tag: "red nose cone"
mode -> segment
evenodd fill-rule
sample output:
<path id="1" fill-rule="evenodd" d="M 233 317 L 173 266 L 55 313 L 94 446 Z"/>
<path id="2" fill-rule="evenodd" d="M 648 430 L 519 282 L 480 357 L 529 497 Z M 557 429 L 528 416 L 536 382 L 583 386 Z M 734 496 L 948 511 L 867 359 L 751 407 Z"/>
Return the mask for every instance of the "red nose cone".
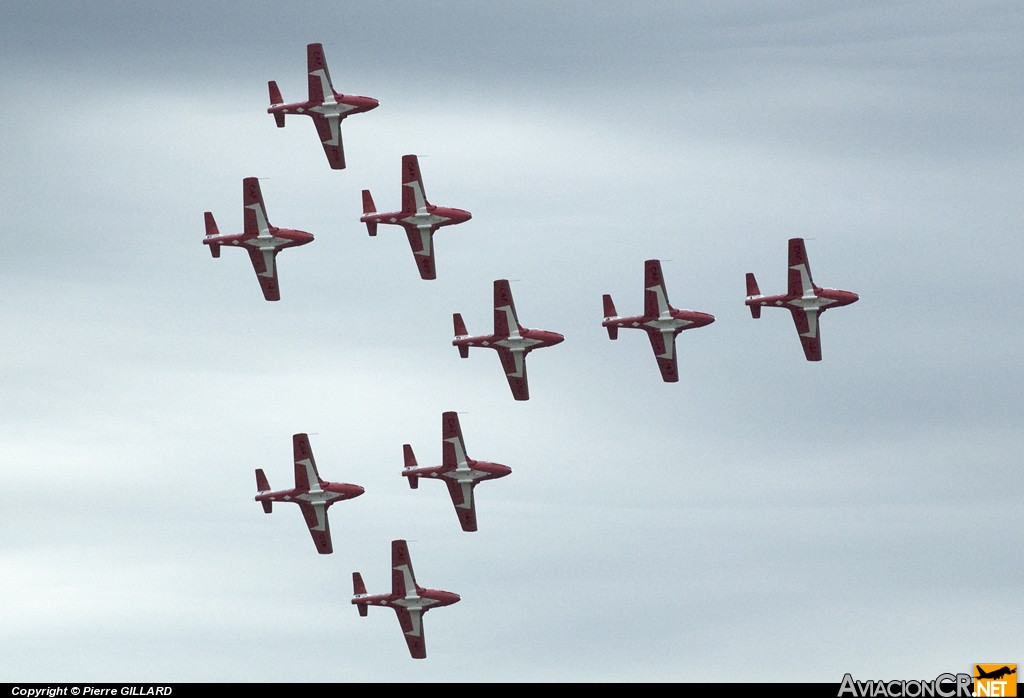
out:
<path id="1" fill-rule="evenodd" d="M 553 346 L 560 343 L 564 341 L 564 336 L 558 333 L 552 332 L 548 332 L 547 335 L 548 335 L 547 340 L 549 344 Z"/>

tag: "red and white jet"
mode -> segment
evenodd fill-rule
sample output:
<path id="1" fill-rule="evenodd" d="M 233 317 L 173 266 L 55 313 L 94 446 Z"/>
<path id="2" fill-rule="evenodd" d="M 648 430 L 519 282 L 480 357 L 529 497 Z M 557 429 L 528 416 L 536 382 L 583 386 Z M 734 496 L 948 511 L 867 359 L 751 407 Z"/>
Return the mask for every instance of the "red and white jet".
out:
<path id="1" fill-rule="evenodd" d="M 359 572 L 353 572 L 354 596 L 351 603 L 357 605 L 360 616 L 366 617 L 369 605 L 389 607 L 395 609 L 412 658 L 421 659 L 427 657 L 421 617 L 430 609 L 453 604 L 460 600 L 459 595 L 451 592 L 420 587 L 416 582 L 411 561 L 405 540 L 393 540 L 392 545 L 392 590 L 391 594 L 367 595 L 365 585 Z"/>
<path id="2" fill-rule="evenodd" d="M 469 336 L 461 314 L 453 314 L 455 337 L 452 344 L 458 348 L 461 358 L 468 358 L 470 347 L 490 348 L 497 351 L 515 400 L 529 400 L 529 394 L 525 358 L 531 350 L 555 345 L 564 341 L 563 335 L 550 331 L 528 329 L 519 324 L 508 280 L 494 280 L 494 331 L 493 335 Z"/>
<path id="3" fill-rule="evenodd" d="M 610 294 L 603 294 L 604 316 L 602 326 L 606 328 L 610 339 L 617 339 L 619 328 L 635 328 L 643 330 L 647 333 L 663 378 L 664 382 L 678 382 L 677 356 L 675 349 L 675 337 L 682 331 L 706 326 L 715 321 L 714 316 L 703 312 L 676 309 L 671 306 L 663 278 L 660 260 L 645 261 L 645 307 L 643 316 L 625 317 L 618 316 Z"/>
<path id="4" fill-rule="evenodd" d="M 442 478 L 445 482 L 463 530 L 469 532 L 477 531 L 475 503 L 473 493 L 475 486 L 481 481 L 503 477 L 511 473 L 511 469 L 505 465 L 470 459 L 467 454 L 457 413 L 450 411 L 442 414 L 442 437 L 443 461 L 441 466 L 418 467 L 411 445 L 403 445 L 405 465 L 402 475 L 407 478 L 412 489 L 417 489 L 419 478 Z"/>
<path id="5" fill-rule="evenodd" d="M 786 294 L 771 296 L 762 296 L 753 273 L 746 273 L 746 304 L 750 309 L 753 318 L 758 319 L 764 306 L 785 307 L 791 312 L 807 361 L 820 361 L 822 357 L 819 333 L 819 316 L 830 308 L 852 304 L 860 298 L 857 294 L 849 291 L 819 287 L 813 283 L 803 238 L 793 238 L 788 241 L 788 290 Z"/>
<path id="6" fill-rule="evenodd" d="M 205 212 L 206 236 L 203 241 L 209 248 L 214 258 L 220 258 L 221 246 L 244 246 L 248 254 L 266 300 L 271 301 L 281 300 L 276 265 L 276 256 L 280 250 L 309 243 L 314 239 L 311 234 L 303 231 L 275 227 L 269 224 L 258 180 L 255 176 L 243 179 L 244 229 L 240 235 L 220 235 L 212 212 Z"/>
<path id="7" fill-rule="evenodd" d="M 281 129 L 285 124 L 285 116 L 289 114 L 310 116 L 314 122 L 328 160 L 332 169 L 342 169 L 346 167 L 341 132 L 341 122 L 350 115 L 371 110 L 380 105 L 375 98 L 341 94 L 334 91 L 321 44 L 316 43 L 307 45 L 308 98 L 306 102 L 285 103 L 276 82 L 268 81 L 271 106 L 266 110 L 274 116 L 277 126 Z"/>
<path id="8" fill-rule="evenodd" d="M 402 226 L 405 230 L 422 279 L 429 280 L 436 279 L 436 273 L 432 237 L 439 227 L 462 223 L 471 219 L 470 212 L 460 209 L 434 206 L 427 201 L 416 155 L 403 155 L 402 160 L 402 211 L 378 214 L 369 190 L 362 190 L 363 214 L 359 221 L 366 224 L 369 236 L 377 236 L 377 224 L 393 224 Z"/>
<path id="9" fill-rule="evenodd" d="M 272 502 L 293 502 L 298 504 L 319 554 L 328 554 L 333 552 L 327 509 L 334 503 L 356 497 L 364 493 L 364 488 L 353 484 L 328 482 L 320 479 L 307 434 L 302 433 L 293 435 L 295 488 L 288 490 L 272 491 L 262 468 L 255 471 L 258 492 L 254 500 L 261 503 L 266 514 L 272 513 Z"/>

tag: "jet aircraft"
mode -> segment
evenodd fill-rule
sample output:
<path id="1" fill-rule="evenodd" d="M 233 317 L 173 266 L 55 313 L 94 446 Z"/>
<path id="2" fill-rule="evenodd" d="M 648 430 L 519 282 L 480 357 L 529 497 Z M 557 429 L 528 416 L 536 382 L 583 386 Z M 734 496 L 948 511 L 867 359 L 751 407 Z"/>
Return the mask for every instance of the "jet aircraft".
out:
<path id="1" fill-rule="evenodd" d="M 440 466 L 419 467 L 410 444 L 403 445 L 405 465 L 402 475 L 407 478 L 411 489 L 417 489 L 419 478 L 438 478 L 445 482 L 463 530 L 469 532 L 477 531 L 477 522 L 474 497 L 474 488 L 480 481 L 504 477 L 512 472 L 506 465 L 470 459 L 467 454 L 457 413 L 450 411 L 442 414 L 442 438 L 443 460 Z"/>
<path id="2" fill-rule="evenodd" d="M 454 604 L 460 600 L 460 596 L 451 592 L 420 587 L 416 582 L 406 540 L 393 540 L 392 545 L 392 590 L 391 594 L 368 595 L 360 573 L 353 572 L 354 596 L 350 602 L 357 606 L 360 616 L 366 617 L 370 605 L 389 607 L 395 610 L 412 657 L 418 659 L 427 657 L 422 622 L 422 616 L 430 609 Z"/>
<path id="3" fill-rule="evenodd" d="M 283 129 L 286 115 L 306 115 L 312 118 L 326 155 L 332 169 L 344 169 L 346 165 L 341 132 L 341 122 L 350 115 L 371 110 L 380 105 L 374 98 L 352 95 L 345 95 L 334 91 L 321 43 L 307 45 L 308 101 L 285 104 L 276 81 L 269 81 L 270 106 L 267 111 L 274 116 L 277 126 Z"/>
<path id="4" fill-rule="evenodd" d="M 222 246 L 244 246 L 249 256 L 266 301 L 281 300 L 276 265 L 276 256 L 281 249 L 307 244 L 314 239 L 311 234 L 303 231 L 275 227 L 269 223 L 258 179 L 253 177 L 243 179 L 244 231 L 238 235 L 220 235 L 212 212 L 205 212 L 206 236 L 202 242 L 208 246 L 213 257 L 219 259 Z"/>
<path id="5" fill-rule="evenodd" d="M 295 488 L 288 490 L 272 491 L 262 468 L 255 471 L 258 492 L 254 500 L 261 503 L 266 514 L 271 514 L 273 502 L 293 502 L 299 505 L 307 526 L 319 553 L 328 554 L 333 552 L 327 509 L 334 503 L 356 497 L 364 493 L 364 488 L 354 484 L 326 482 L 320 478 L 307 435 L 301 433 L 293 435 Z"/>
<path id="6" fill-rule="evenodd" d="M 714 316 L 701 312 L 673 308 L 669 302 L 659 259 L 645 261 L 645 303 L 643 316 L 619 317 L 610 294 L 603 294 L 604 316 L 602 326 L 606 328 L 610 339 L 616 340 L 620 328 L 635 328 L 643 330 L 647 333 L 664 382 L 678 382 L 678 371 L 675 338 L 680 332 L 705 326 L 715 321 Z"/>
<path id="7" fill-rule="evenodd" d="M 493 335 L 469 336 L 461 314 L 453 314 L 455 337 L 452 344 L 458 348 L 461 358 L 467 358 L 471 347 L 491 348 L 497 351 L 511 390 L 515 400 L 529 400 L 529 394 L 525 361 L 527 353 L 535 349 L 556 345 L 565 340 L 562 335 L 551 331 L 528 329 L 519 324 L 508 280 L 494 280 L 494 331 Z"/>
<path id="8" fill-rule="evenodd" d="M 436 279 L 436 272 L 432 236 L 440 227 L 462 223 L 473 217 L 465 210 L 435 206 L 427 201 L 416 155 L 403 155 L 402 160 L 402 211 L 378 214 L 369 190 L 362 190 L 363 212 L 360 222 L 365 223 L 370 236 L 377 236 L 377 224 L 394 224 L 404 227 L 422 279 L 429 280 Z"/>
<path id="9" fill-rule="evenodd" d="M 980 665 L 975 665 L 978 674 L 973 678 L 997 680 L 1009 675 L 1016 673 L 1016 668 L 1011 668 L 1007 665 L 989 672 L 982 670 Z"/>
<path id="10" fill-rule="evenodd" d="M 852 304 L 860 298 L 857 294 L 849 291 L 819 287 L 813 283 L 803 238 L 793 238 L 788 241 L 788 291 L 784 294 L 769 296 L 762 295 L 753 273 L 746 273 L 746 304 L 750 309 L 753 318 L 759 319 L 762 307 L 769 306 L 784 307 L 791 312 L 807 361 L 820 361 L 822 357 L 820 343 L 819 316 L 828 309 Z"/>

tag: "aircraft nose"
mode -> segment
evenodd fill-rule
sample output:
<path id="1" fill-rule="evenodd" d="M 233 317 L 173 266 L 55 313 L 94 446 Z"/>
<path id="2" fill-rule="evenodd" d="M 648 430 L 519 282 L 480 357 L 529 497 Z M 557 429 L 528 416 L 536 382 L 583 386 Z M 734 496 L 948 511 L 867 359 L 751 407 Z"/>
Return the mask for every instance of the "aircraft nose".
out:
<path id="1" fill-rule="evenodd" d="M 458 594 L 451 592 L 445 592 L 446 599 L 446 605 L 454 604 L 458 602 L 462 599 Z"/>
<path id="2" fill-rule="evenodd" d="M 351 497 L 357 497 L 365 493 L 365 489 L 361 486 L 357 485 L 351 485 Z"/>
<path id="3" fill-rule="evenodd" d="M 507 475 L 511 474 L 512 470 L 510 467 L 503 465 L 498 464 L 496 469 L 497 471 L 497 477 L 503 477 Z"/>
<path id="4" fill-rule="evenodd" d="M 705 326 L 714 323 L 716 318 L 712 314 L 703 313 L 702 326 Z"/>
<path id="5" fill-rule="evenodd" d="M 366 110 L 371 110 L 379 106 L 379 101 L 376 99 L 366 97 L 368 98 L 364 98 L 365 102 Z"/>
<path id="6" fill-rule="evenodd" d="M 459 210 L 461 217 L 461 222 L 469 221 L 472 217 L 472 214 L 468 211 L 463 210 Z"/>
<path id="7" fill-rule="evenodd" d="M 558 333 L 553 332 L 549 332 L 549 342 L 552 346 L 560 343 L 564 341 L 564 336 Z"/>
<path id="8" fill-rule="evenodd" d="M 848 292 L 849 299 L 848 303 L 853 303 L 859 300 L 859 295 L 856 293 L 852 292 Z"/>

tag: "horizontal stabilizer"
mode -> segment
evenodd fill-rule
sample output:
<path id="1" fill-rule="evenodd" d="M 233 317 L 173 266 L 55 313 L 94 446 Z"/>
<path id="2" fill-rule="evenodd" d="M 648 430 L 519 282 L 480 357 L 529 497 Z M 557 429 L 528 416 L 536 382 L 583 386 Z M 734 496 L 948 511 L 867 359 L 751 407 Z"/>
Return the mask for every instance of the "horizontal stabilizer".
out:
<path id="1" fill-rule="evenodd" d="M 604 294 L 603 298 L 604 316 L 606 319 L 610 318 L 617 317 L 617 312 L 610 294 Z M 606 328 L 608 332 L 609 338 L 613 340 L 617 339 L 618 326 L 607 326 Z"/>
<path id="2" fill-rule="evenodd" d="M 217 236 L 220 234 L 212 212 L 204 212 L 205 222 L 206 236 Z M 219 258 L 220 254 L 220 245 L 216 243 L 209 243 L 209 247 L 212 257 Z"/>
<path id="3" fill-rule="evenodd" d="M 757 282 L 753 273 L 746 273 L 746 293 L 747 297 L 757 296 L 761 295 Z"/>
<path id="4" fill-rule="evenodd" d="M 404 467 L 407 469 L 416 468 L 418 465 L 412 448 L 410 444 L 403 444 L 404 460 Z M 410 487 L 413 489 L 418 489 L 418 475 L 407 475 Z"/>
<path id="5" fill-rule="evenodd" d="M 220 234 L 212 212 L 205 212 L 205 227 L 207 236 L 216 236 Z"/>
<path id="6" fill-rule="evenodd" d="M 284 103 L 281 93 L 276 81 L 269 81 L 268 84 L 271 106 L 279 105 Z"/>
<path id="7" fill-rule="evenodd" d="M 410 444 L 403 444 L 404 458 L 404 468 L 413 468 L 417 467 L 417 462 L 412 448 Z"/>
<path id="8" fill-rule="evenodd" d="M 268 83 L 271 106 L 271 108 L 277 105 L 283 104 L 283 99 L 280 91 L 275 81 L 269 81 Z M 282 129 L 285 125 L 285 112 L 281 111 L 277 111 L 273 113 L 277 127 Z"/>
<path id="9" fill-rule="evenodd" d="M 761 295 L 759 288 L 753 273 L 746 273 L 746 294 L 748 299 Z M 752 304 L 748 306 L 754 319 L 760 318 L 761 312 L 761 306 L 759 305 Z"/>
<path id="10" fill-rule="evenodd" d="M 467 336 L 468 334 L 466 326 L 460 313 L 454 313 L 453 318 L 454 328 L 456 339 Z M 468 358 L 469 352 L 469 345 L 458 345 L 459 353 L 462 358 Z"/>
<path id="11" fill-rule="evenodd" d="M 603 294 L 603 305 L 605 318 L 617 317 L 617 312 L 610 294 Z"/>
<path id="12" fill-rule="evenodd" d="M 262 469 L 257 469 L 255 470 L 258 493 L 262 493 L 270 491 L 269 483 Z M 272 506 L 273 502 L 269 500 L 266 500 L 261 502 L 264 512 L 268 514 L 272 512 Z"/>
<path id="13" fill-rule="evenodd" d="M 359 572 L 353 572 L 353 585 L 354 595 L 358 596 L 362 595 L 366 595 L 366 587 Z M 368 604 L 364 603 L 359 603 L 357 599 L 353 599 L 353 602 L 357 604 L 358 611 L 361 617 L 366 617 L 368 610 Z"/>
<path id="14" fill-rule="evenodd" d="M 376 213 L 375 205 L 369 190 L 362 190 L 362 200 L 364 216 Z M 367 226 L 367 231 L 370 236 L 376 236 L 377 232 L 377 222 L 368 220 L 365 222 Z"/>
<path id="15" fill-rule="evenodd" d="M 362 197 L 363 211 L 364 215 L 371 214 L 376 212 L 375 204 L 372 198 L 372 196 L 369 190 L 362 190 Z"/>

